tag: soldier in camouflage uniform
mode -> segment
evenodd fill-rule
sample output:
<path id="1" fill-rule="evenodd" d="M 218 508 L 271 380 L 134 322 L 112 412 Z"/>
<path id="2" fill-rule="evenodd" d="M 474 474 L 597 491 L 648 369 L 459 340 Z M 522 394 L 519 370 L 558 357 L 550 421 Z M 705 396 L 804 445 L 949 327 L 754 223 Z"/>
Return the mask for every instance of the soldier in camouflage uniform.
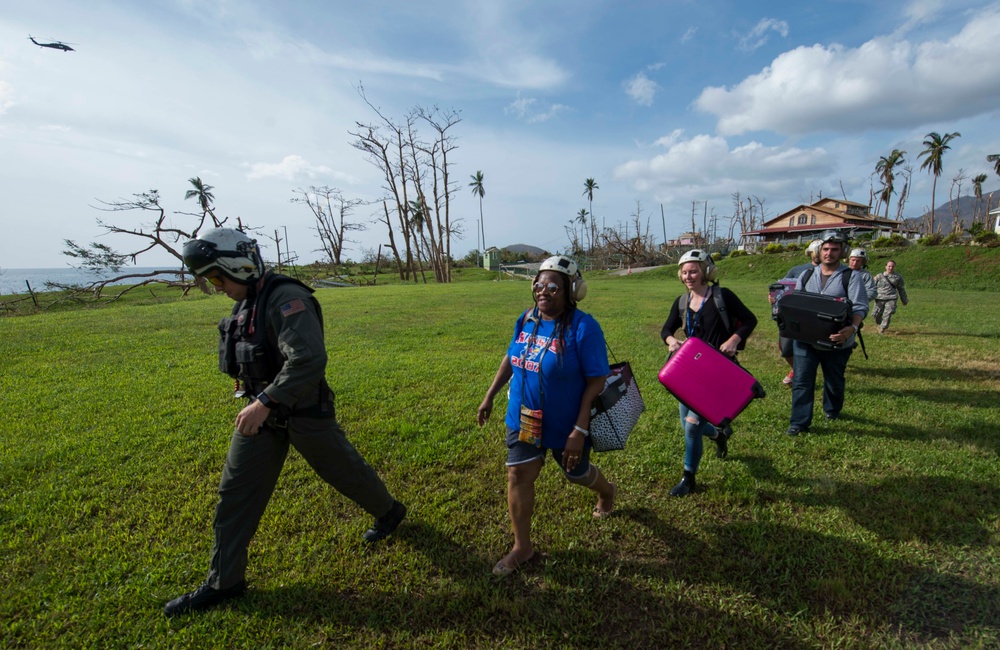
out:
<path id="1" fill-rule="evenodd" d="M 891 318 L 897 308 L 897 300 L 901 301 L 904 306 L 908 304 L 908 300 L 904 285 L 904 280 L 902 276 L 895 272 L 895 264 L 894 260 L 888 260 L 885 271 L 875 276 L 875 303 L 873 313 L 873 318 L 880 334 L 885 333 L 889 326 Z"/>

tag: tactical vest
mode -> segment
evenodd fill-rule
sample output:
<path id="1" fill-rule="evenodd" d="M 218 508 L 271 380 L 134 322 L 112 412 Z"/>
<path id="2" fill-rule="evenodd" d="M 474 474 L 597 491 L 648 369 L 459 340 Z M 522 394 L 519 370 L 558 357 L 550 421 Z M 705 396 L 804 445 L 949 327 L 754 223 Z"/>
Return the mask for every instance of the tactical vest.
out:
<path id="1" fill-rule="evenodd" d="M 298 280 L 277 274 L 267 274 L 260 291 L 235 305 L 230 316 L 221 320 L 218 327 L 220 332 L 219 351 L 219 370 L 242 381 L 254 390 L 254 395 L 272 382 L 283 367 L 284 360 L 279 351 L 276 340 L 269 340 L 266 318 L 267 306 L 272 290 L 279 284 L 292 283 L 302 287 L 312 294 L 313 290 Z M 318 301 L 310 295 L 309 299 L 314 305 L 322 327 L 322 312 Z"/>

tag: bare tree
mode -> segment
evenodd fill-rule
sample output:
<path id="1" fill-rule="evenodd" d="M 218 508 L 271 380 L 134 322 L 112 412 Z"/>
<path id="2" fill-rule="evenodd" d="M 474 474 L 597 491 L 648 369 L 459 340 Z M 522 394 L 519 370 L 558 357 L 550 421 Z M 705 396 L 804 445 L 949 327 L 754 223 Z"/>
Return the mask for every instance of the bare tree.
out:
<path id="1" fill-rule="evenodd" d="M 658 256 L 654 238 L 649 231 L 650 217 L 646 216 L 644 223 L 641 201 L 636 200 L 636 210 L 624 224 L 619 223 L 617 227 L 606 228 L 604 232 L 605 244 L 611 254 L 619 258 L 625 264 L 629 266 L 647 264 Z"/>
<path id="2" fill-rule="evenodd" d="M 902 220 L 906 203 L 908 199 L 911 188 L 911 181 L 913 170 L 913 166 L 908 164 L 903 166 L 900 174 L 904 179 L 903 188 L 899 193 L 897 204 L 897 220 Z"/>
<path id="3" fill-rule="evenodd" d="M 397 265 L 401 270 L 401 278 L 416 281 L 418 270 L 422 276 L 424 257 L 428 261 L 438 282 L 451 282 L 451 237 L 461 232 L 459 220 L 451 218 L 450 201 L 458 186 L 452 178 L 448 156 L 457 146 L 449 130 L 461 121 L 457 111 L 446 112 L 418 107 L 411 110 L 402 122 L 394 122 L 368 100 L 362 86 L 357 91 L 380 119 L 380 124 L 356 123 L 357 129 L 349 134 L 356 138 L 352 145 L 367 155 L 370 162 L 382 172 L 387 199 L 394 205 L 383 204 L 384 218 L 377 218 L 389 228 L 391 241 L 395 241 L 394 224 L 399 226 L 406 260 Z M 427 142 L 421 138 L 416 127 L 418 119 L 430 126 L 435 132 L 434 140 Z M 394 254 L 399 255 L 397 248 L 393 245 Z M 389 216 L 395 211 L 395 220 Z"/>
<path id="4" fill-rule="evenodd" d="M 458 147 L 454 138 L 447 132 L 462 120 L 457 111 L 441 111 L 436 107 L 429 109 L 418 107 L 414 111 L 435 131 L 435 141 L 429 146 L 419 147 L 426 157 L 425 163 L 429 163 L 431 178 L 431 195 L 433 199 L 434 226 L 436 227 L 436 241 L 434 245 L 436 254 L 435 271 L 439 273 L 438 282 L 451 282 L 451 239 L 453 234 L 460 234 L 460 220 L 451 219 L 450 203 L 452 195 L 458 191 L 458 183 L 452 180 L 448 155 Z M 423 200 L 427 193 L 421 187 L 420 193 Z M 417 145 L 413 143 L 415 150 Z"/>
<path id="5" fill-rule="evenodd" d="M 338 266 L 342 264 L 342 255 L 346 244 L 352 241 L 348 239 L 348 233 L 366 230 L 366 225 L 350 219 L 356 207 L 363 204 L 363 200 L 346 198 L 339 189 L 324 186 L 320 187 L 310 186 L 307 190 L 299 189 L 293 192 L 295 196 L 289 201 L 307 205 L 315 218 L 314 228 L 319 236 L 321 247 L 318 251 L 323 253 L 331 263 Z"/>
<path id="6" fill-rule="evenodd" d="M 953 178 L 949 191 L 949 207 L 951 211 L 953 220 L 952 225 L 952 233 L 961 233 L 963 228 L 960 212 L 961 186 L 967 178 L 964 168 L 960 168 L 957 173 Z"/>
<path id="7" fill-rule="evenodd" d="M 83 268 L 110 271 L 114 276 L 82 287 L 53 284 L 52 287 L 71 291 L 90 292 L 99 300 L 105 287 L 133 279 L 138 280 L 131 288 L 157 283 L 181 287 L 185 294 L 195 285 L 207 292 L 207 287 L 203 279 L 189 279 L 180 249 L 185 240 L 196 238 L 204 226 L 221 227 L 229 220 L 216 217 L 211 205 L 215 197 L 211 194 L 212 186 L 203 184 L 199 178 L 188 179 L 194 188 L 186 193 L 185 199 L 197 197 L 201 213 L 174 212 L 193 217 L 195 221 L 190 229 L 177 228 L 169 221 L 167 211 L 162 207 L 159 192 L 155 189 L 133 195 L 131 199 L 108 201 L 98 200 L 99 206 L 90 206 L 101 211 L 114 213 L 137 212 L 152 214 L 152 221 L 144 224 L 125 226 L 98 218 L 97 223 L 107 234 L 127 236 L 139 241 L 134 247 L 124 252 L 115 251 L 110 245 L 93 242 L 85 246 L 70 240 L 64 240 L 66 247 L 63 254 L 78 260 Z M 156 250 L 166 253 L 177 261 L 177 268 L 141 273 L 120 271 L 128 261 L 136 265 L 140 256 Z M 237 227 L 242 230 L 247 229 L 238 218 Z"/>

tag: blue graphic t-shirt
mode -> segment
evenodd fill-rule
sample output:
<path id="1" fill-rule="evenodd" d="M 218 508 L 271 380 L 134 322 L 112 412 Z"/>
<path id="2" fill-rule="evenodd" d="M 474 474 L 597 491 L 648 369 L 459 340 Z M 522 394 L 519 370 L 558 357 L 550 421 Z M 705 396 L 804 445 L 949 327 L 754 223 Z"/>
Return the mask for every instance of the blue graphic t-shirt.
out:
<path id="1" fill-rule="evenodd" d="M 560 321 L 532 320 L 530 311 L 521 327 L 519 317 L 507 352 L 513 369 L 505 424 L 512 430 L 520 429 L 520 408 L 523 400 L 526 408 L 543 410 L 543 425 L 542 446 L 551 449 L 562 449 L 576 422 L 586 384 L 586 377 L 606 377 L 610 371 L 603 332 L 594 317 L 576 309 L 567 332 L 560 336 Z"/>

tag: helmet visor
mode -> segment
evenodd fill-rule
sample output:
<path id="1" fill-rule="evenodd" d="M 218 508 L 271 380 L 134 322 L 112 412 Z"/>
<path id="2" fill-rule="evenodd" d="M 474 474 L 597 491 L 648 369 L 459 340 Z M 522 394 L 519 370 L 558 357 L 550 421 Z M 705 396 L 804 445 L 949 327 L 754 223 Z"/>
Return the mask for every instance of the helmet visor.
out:
<path id="1" fill-rule="evenodd" d="M 208 242 L 201 240 L 195 239 L 185 242 L 182 248 L 183 262 L 190 272 L 194 275 L 201 275 L 214 265 L 215 261 L 220 257 L 220 253 L 214 243 Z"/>

